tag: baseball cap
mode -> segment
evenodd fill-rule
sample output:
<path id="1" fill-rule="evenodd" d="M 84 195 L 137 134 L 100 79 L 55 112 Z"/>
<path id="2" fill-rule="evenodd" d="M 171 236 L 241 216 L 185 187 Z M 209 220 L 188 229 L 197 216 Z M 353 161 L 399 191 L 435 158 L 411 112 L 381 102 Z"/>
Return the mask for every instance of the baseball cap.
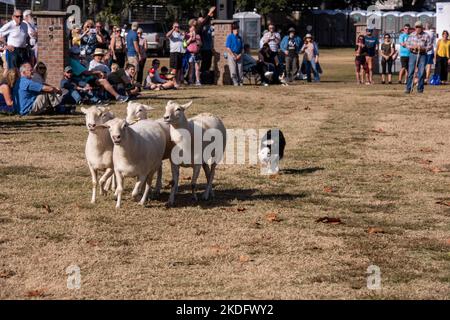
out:
<path id="1" fill-rule="evenodd" d="M 415 27 L 423 27 L 423 25 L 421 21 L 416 21 L 415 23 Z"/>
<path id="2" fill-rule="evenodd" d="M 73 71 L 72 67 L 71 66 L 67 66 L 64 68 L 64 72 L 68 72 Z"/>

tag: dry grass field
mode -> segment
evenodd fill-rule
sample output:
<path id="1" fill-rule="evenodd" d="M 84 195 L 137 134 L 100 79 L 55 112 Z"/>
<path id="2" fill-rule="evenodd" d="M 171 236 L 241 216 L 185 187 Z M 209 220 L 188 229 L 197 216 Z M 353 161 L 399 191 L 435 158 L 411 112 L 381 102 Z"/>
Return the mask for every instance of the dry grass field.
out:
<path id="1" fill-rule="evenodd" d="M 166 102 L 170 99 L 195 102 L 187 114 L 210 112 L 220 116 L 228 128 L 281 128 L 288 140 L 282 173 L 272 178 L 260 175 L 258 166 L 242 165 L 220 165 L 215 180 L 216 199 L 210 202 L 192 203 L 189 189 L 190 170 L 182 169 L 180 183 L 182 187 L 176 208 L 166 209 L 164 205 L 170 190 L 166 187 L 160 201 L 150 201 L 144 209 L 131 200 L 132 179 L 126 179 L 126 191 L 122 209 L 115 211 L 113 194 L 100 198 L 96 205 L 90 205 L 91 178 L 84 159 L 84 148 L 87 132 L 82 115 L 33 117 L 0 116 L 0 299 L 367 299 L 450 299 L 450 87 L 427 87 L 423 95 L 404 96 L 403 86 L 393 85 L 355 86 L 353 78 L 352 50 L 322 50 L 323 82 L 319 84 L 298 83 L 288 87 L 215 87 L 189 88 L 177 91 L 147 93 L 143 101 L 157 108 L 152 116 L 161 118 Z M 77 264 L 81 270 L 81 290 L 68 290 L 66 268 Z M 367 267 L 377 265 L 381 271 L 381 290 L 367 289 Z M 125 114 L 125 105 L 115 105 L 111 108 L 119 117 Z M 339 218 L 341 223 L 316 222 L 322 217 Z M 164 185 L 170 180 L 169 169 L 165 164 Z M 204 184 L 203 172 L 199 183 Z"/>

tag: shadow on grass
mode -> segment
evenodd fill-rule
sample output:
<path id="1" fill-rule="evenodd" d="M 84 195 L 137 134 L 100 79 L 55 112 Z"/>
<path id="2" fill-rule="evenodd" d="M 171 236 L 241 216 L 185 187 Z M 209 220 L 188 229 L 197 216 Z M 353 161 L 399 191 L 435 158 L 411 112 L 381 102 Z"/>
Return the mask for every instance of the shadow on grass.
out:
<path id="1" fill-rule="evenodd" d="M 47 116 L 36 118 L 30 118 L 24 117 L 19 120 L 8 121 L 0 124 L 0 134 L 7 134 L 11 132 L 18 131 L 33 130 L 37 128 L 44 128 L 67 127 L 73 126 L 78 127 L 85 126 L 84 122 L 74 122 L 73 120 L 81 117 L 78 115 L 66 116 Z"/>
<path id="2" fill-rule="evenodd" d="M 290 175 L 300 175 L 311 174 L 316 172 L 325 170 L 325 168 L 321 167 L 313 167 L 309 168 L 298 169 L 290 168 L 281 170 L 282 175 L 283 174 Z"/>
<path id="3" fill-rule="evenodd" d="M 232 202 L 239 201 L 256 201 L 258 200 L 266 202 L 281 201 L 293 201 L 305 198 L 309 196 L 308 192 L 292 193 L 268 193 L 262 194 L 256 189 L 243 189 L 235 188 L 229 189 L 215 190 L 215 198 L 209 201 L 205 201 L 201 199 L 202 194 L 206 186 L 199 185 L 199 188 L 197 194 L 199 201 L 195 202 L 192 198 L 192 194 L 189 192 L 177 194 L 174 208 L 199 206 L 203 208 L 226 207 L 236 206 Z M 159 201 L 167 202 L 169 196 L 169 192 L 163 192 L 160 197 Z M 181 192 L 184 189 L 180 188 Z"/>

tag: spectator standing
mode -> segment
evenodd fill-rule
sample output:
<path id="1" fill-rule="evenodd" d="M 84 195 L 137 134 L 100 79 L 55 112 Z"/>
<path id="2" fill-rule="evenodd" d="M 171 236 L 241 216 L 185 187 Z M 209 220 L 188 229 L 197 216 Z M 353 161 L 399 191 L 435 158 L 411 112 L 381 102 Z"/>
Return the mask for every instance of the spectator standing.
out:
<path id="1" fill-rule="evenodd" d="M 7 38 L 6 54 L 6 58 L 8 69 L 17 68 L 23 64 L 29 62 L 30 60 L 29 50 L 28 47 L 30 43 L 30 38 L 28 28 L 28 26 L 23 20 L 22 10 L 14 10 L 12 20 L 0 28 L 0 38 Z"/>
<path id="2" fill-rule="evenodd" d="M 286 35 L 281 42 L 280 47 L 283 52 L 285 57 L 286 70 L 287 82 L 293 82 L 293 76 L 299 68 L 298 61 L 298 55 L 303 44 L 299 36 L 297 36 L 295 28 L 291 27 L 288 31 L 290 35 Z M 294 70 L 294 64 L 296 65 Z"/>
<path id="3" fill-rule="evenodd" d="M 386 74 L 387 76 L 388 84 L 392 84 L 392 68 L 394 60 L 395 60 L 394 57 L 396 53 L 394 42 L 392 40 L 390 35 L 385 33 L 384 37 L 384 41 L 381 45 L 380 48 L 380 52 L 382 59 L 381 63 L 382 67 L 382 84 L 386 84 Z"/>
<path id="4" fill-rule="evenodd" d="M 81 26 L 79 25 L 74 25 L 72 30 L 71 33 L 70 45 L 72 46 L 81 47 Z"/>
<path id="5" fill-rule="evenodd" d="M 106 50 L 108 49 L 111 41 L 111 37 L 108 32 L 107 29 L 106 31 L 102 22 L 96 22 L 95 26 L 96 30 L 97 38 L 98 42 L 97 44 L 97 48 L 100 48 Z"/>
<path id="6" fill-rule="evenodd" d="M 143 30 L 142 28 L 138 28 L 137 32 L 139 41 L 139 48 L 140 54 L 139 67 L 139 71 L 137 77 L 137 82 L 142 84 L 143 80 L 144 69 L 145 67 L 147 56 L 148 44 L 146 39 L 143 35 Z"/>
<path id="7" fill-rule="evenodd" d="M 424 31 L 425 32 L 429 35 L 431 40 L 432 46 L 431 51 L 430 49 L 427 53 L 426 70 L 425 84 L 427 84 L 430 79 L 431 73 L 431 69 L 435 61 L 434 62 L 435 52 L 434 47 L 436 43 L 436 32 L 434 28 L 428 24 L 426 24 L 426 27 Z"/>
<path id="8" fill-rule="evenodd" d="M 12 113 L 14 112 L 13 89 L 15 84 L 19 77 L 18 69 L 14 68 L 15 69 L 9 69 L 6 73 L 5 77 L 0 81 L 0 112 Z"/>
<path id="9" fill-rule="evenodd" d="M 448 67 L 450 64 L 450 47 L 449 32 L 445 29 L 442 34 L 442 38 L 438 41 L 436 50 L 435 55 L 436 64 L 435 69 L 435 75 L 439 75 L 442 84 L 446 84 L 448 80 Z"/>
<path id="10" fill-rule="evenodd" d="M 373 30 L 371 29 L 367 29 L 366 31 L 365 44 L 367 48 L 367 55 L 366 59 L 368 67 L 369 73 L 369 84 L 373 84 L 373 71 L 375 56 L 379 49 L 379 42 L 378 38 L 373 35 Z"/>
<path id="11" fill-rule="evenodd" d="M 319 59 L 319 52 L 318 47 L 316 41 L 315 43 L 311 34 L 307 34 L 304 39 L 304 44 L 300 52 L 304 54 L 303 62 L 306 64 L 306 69 L 307 81 L 310 82 L 312 81 L 311 73 L 313 73 L 314 78 L 314 82 L 320 82 L 320 76 L 318 67 Z"/>
<path id="12" fill-rule="evenodd" d="M 127 52 L 128 63 L 129 63 L 135 66 L 137 73 L 139 73 L 139 62 L 141 59 L 139 47 L 139 38 L 137 32 L 139 25 L 137 22 L 133 22 L 132 25 L 131 29 L 126 36 Z M 134 80 L 136 80 L 136 76 Z"/>
<path id="13" fill-rule="evenodd" d="M 367 62 L 366 61 L 367 52 L 367 48 L 365 44 L 365 38 L 363 35 L 359 35 L 361 36 L 358 36 L 357 43 L 355 49 L 355 68 L 356 78 L 357 84 L 364 84 L 364 74 L 368 74 Z"/>
<path id="14" fill-rule="evenodd" d="M 184 34 L 180 31 L 179 22 L 174 22 L 170 31 L 166 35 L 170 42 L 170 65 L 171 71 L 174 76 L 173 80 L 176 88 L 183 83 L 183 73 L 182 71 L 183 57 L 185 50 L 183 46 Z"/>
<path id="15" fill-rule="evenodd" d="M 409 37 L 411 27 L 409 24 L 405 24 L 403 28 L 402 32 L 399 37 L 400 49 L 399 51 L 401 64 L 401 70 L 400 68 L 398 83 L 400 84 L 402 83 L 403 75 L 405 78 L 404 84 L 406 84 L 406 80 L 408 76 L 408 69 L 410 52 L 408 48 L 407 47 L 407 41 Z"/>
<path id="16" fill-rule="evenodd" d="M 227 36 L 226 40 L 227 60 L 230 72 L 231 78 L 233 82 L 234 86 L 238 86 L 243 85 L 243 61 L 242 57 L 243 47 L 243 41 L 239 33 L 239 27 L 237 24 L 233 24 L 232 29 L 232 33 Z"/>
<path id="17" fill-rule="evenodd" d="M 27 25 L 28 29 L 28 33 L 30 40 L 29 39 L 30 49 L 30 62 L 34 65 L 36 64 L 37 60 L 38 48 L 37 50 L 38 32 L 37 27 L 33 18 L 31 10 L 25 10 L 23 13 L 24 21 Z"/>
<path id="18" fill-rule="evenodd" d="M 268 43 L 270 48 L 272 52 L 274 52 L 278 53 L 279 48 L 281 40 L 281 36 L 280 35 L 275 29 L 275 25 L 271 23 L 268 28 L 268 32 L 264 34 L 262 40 L 262 44 L 267 43 Z"/>
<path id="19" fill-rule="evenodd" d="M 21 76 L 15 84 L 13 91 L 14 103 L 15 112 L 23 116 L 24 115 L 36 115 L 45 113 L 54 109 L 61 103 L 62 97 L 62 91 L 58 88 L 36 82 L 32 80 L 33 70 L 30 63 L 25 63 L 20 68 L 20 72 Z"/>
<path id="20" fill-rule="evenodd" d="M 80 48 L 81 52 L 81 56 L 88 64 L 92 60 L 92 56 L 97 46 L 98 41 L 100 37 L 97 33 L 96 29 L 94 27 L 94 22 L 91 20 L 87 20 L 83 27 L 83 32 L 81 35 L 81 44 Z"/>
<path id="21" fill-rule="evenodd" d="M 201 57 L 201 67 L 200 71 L 204 76 L 205 73 L 210 71 L 212 63 L 213 38 L 212 35 L 215 29 L 211 26 L 210 21 L 213 16 L 215 11 L 215 7 L 212 7 L 208 13 L 207 17 L 199 17 L 198 20 L 199 34 L 200 32 L 201 40 L 202 44 L 200 53 Z"/>
<path id="22" fill-rule="evenodd" d="M 119 27 L 116 25 L 113 29 L 113 33 L 111 37 L 110 49 L 112 56 L 112 62 L 118 64 L 120 68 L 124 67 L 125 63 L 126 55 L 126 45 L 125 40 L 121 35 L 121 31 Z"/>
<path id="23" fill-rule="evenodd" d="M 405 93 L 409 94 L 413 90 L 415 70 L 417 69 L 418 85 L 417 90 L 419 93 L 423 93 L 424 89 L 425 72 L 426 64 L 427 54 L 431 49 L 433 45 L 431 41 L 429 34 L 424 32 L 422 22 L 418 20 L 415 24 L 415 30 L 410 36 L 407 41 L 407 46 L 410 51 L 409 67 L 408 68 L 409 72 L 408 77 Z"/>
<path id="24" fill-rule="evenodd" d="M 187 50 L 189 55 L 189 75 L 188 77 L 190 85 L 194 83 L 194 73 L 196 81 L 195 84 L 199 86 L 201 85 L 200 76 L 200 66 L 201 60 L 200 51 L 201 45 L 202 47 L 201 37 L 196 31 L 196 27 L 193 23 L 189 29 L 189 33 L 185 35 L 186 45 L 187 43 Z"/>

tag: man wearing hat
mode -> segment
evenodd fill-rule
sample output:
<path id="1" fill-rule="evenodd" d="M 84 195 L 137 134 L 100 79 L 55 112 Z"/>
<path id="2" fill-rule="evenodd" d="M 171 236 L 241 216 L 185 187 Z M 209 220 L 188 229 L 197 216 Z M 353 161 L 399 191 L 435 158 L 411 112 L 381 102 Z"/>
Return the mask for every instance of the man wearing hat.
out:
<path id="1" fill-rule="evenodd" d="M 89 67 L 89 71 L 93 71 L 94 70 L 103 72 L 107 77 L 111 72 L 111 71 L 109 67 L 105 64 L 104 64 L 103 60 L 105 56 L 105 52 L 102 48 L 97 48 L 94 52 L 93 56 L 93 60 L 90 62 Z"/>
<path id="2" fill-rule="evenodd" d="M 286 72 L 287 81 L 292 83 L 293 79 L 293 74 L 295 74 L 299 67 L 299 60 L 298 55 L 303 45 L 302 41 L 298 35 L 297 37 L 295 28 L 291 27 L 288 31 L 288 35 L 284 36 L 281 42 L 280 47 L 285 56 Z M 294 68 L 294 63 L 295 65 L 295 71 Z"/>
<path id="3" fill-rule="evenodd" d="M 378 37 L 374 36 L 373 34 L 373 30 L 371 29 L 366 29 L 365 43 L 367 50 L 367 54 L 366 59 L 368 67 L 369 73 L 368 71 L 369 79 L 369 84 L 373 84 L 373 74 L 374 60 L 377 53 L 379 49 L 379 42 Z"/>
<path id="4" fill-rule="evenodd" d="M 133 22 L 131 28 L 128 33 L 126 37 L 127 51 L 128 63 L 129 63 L 135 66 L 136 72 L 139 73 L 139 62 L 141 58 L 139 47 L 139 38 L 137 32 L 139 25 L 137 22 Z M 135 76 L 136 80 L 137 76 Z"/>
<path id="5" fill-rule="evenodd" d="M 417 71 L 418 83 L 417 91 L 422 94 L 424 89 L 425 73 L 427 52 L 431 50 L 433 47 L 432 39 L 428 33 L 424 32 L 422 22 L 418 20 L 415 24 L 415 30 L 409 37 L 407 41 L 406 45 L 410 52 L 409 65 L 409 70 L 407 83 L 405 93 L 409 94 L 412 92 L 414 84 L 414 77 Z"/>

